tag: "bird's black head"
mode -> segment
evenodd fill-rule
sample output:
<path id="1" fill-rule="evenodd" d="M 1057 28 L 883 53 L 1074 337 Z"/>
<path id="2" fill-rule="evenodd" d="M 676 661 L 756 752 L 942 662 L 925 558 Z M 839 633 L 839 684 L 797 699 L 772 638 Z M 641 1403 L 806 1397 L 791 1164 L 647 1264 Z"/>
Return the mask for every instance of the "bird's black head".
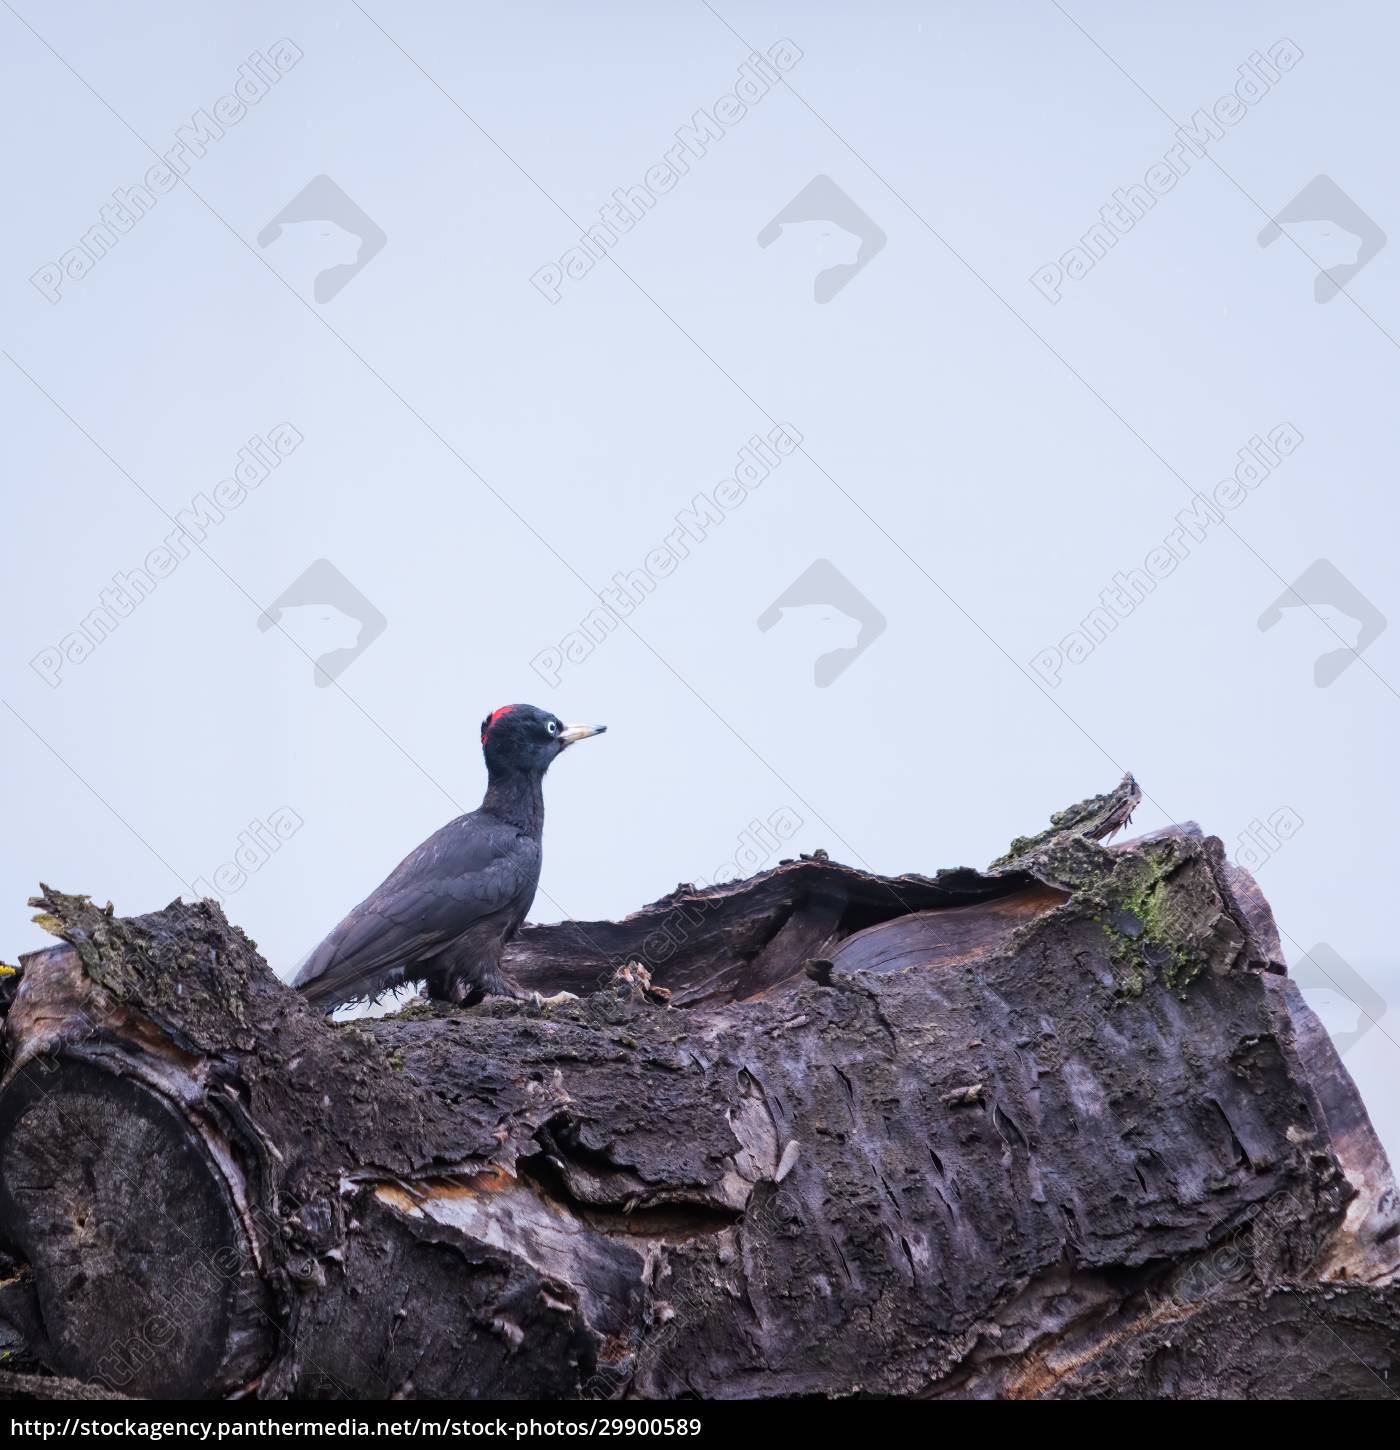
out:
<path id="1" fill-rule="evenodd" d="M 572 743 L 605 732 L 606 725 L 566 725 L 550 712 L 525 704 L 513 704 L 496 709 L 482 721 L 481 739 L 488 770 L 492 775 L 522 773 L 542 774 L 559 754 Z"/>

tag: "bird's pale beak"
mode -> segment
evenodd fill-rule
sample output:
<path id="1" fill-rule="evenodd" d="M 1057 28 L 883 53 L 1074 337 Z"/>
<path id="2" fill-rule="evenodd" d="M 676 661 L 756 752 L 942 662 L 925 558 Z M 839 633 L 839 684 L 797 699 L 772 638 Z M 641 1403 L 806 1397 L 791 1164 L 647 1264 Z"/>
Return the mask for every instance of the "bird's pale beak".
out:
<path id="1" fill-rule="evenodd" d="M 576 742 L 606 732 L 606 725 L 576 724 L 565 726 L 558 737 L 565 747 Z"/>

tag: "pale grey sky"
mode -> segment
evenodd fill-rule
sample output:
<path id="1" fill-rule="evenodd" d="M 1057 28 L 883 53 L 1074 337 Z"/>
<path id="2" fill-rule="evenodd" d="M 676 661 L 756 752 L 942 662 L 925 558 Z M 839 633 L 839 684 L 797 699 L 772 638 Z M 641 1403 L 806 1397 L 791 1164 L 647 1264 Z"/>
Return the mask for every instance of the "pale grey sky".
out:
<path id="1" fill-rule="evenodd" d="M 0 857 L 5 956 L 42 943 L 23 905 L 38 878 L 141 912 L 254 863 L 225 906 L 284 971 L 415 843 L 481 795 L 477 723 L 492 706 L 523 699 L 611 728 L 552 772 L 539 917 L 615 915 L 737 859 L 751 820 L 801 819 L 789 843 L 892 872 L 984 863 L 1058 807 L 1136 772 L 1148 796 L 1136 827 L 1195 818 L 1256 867 L 1297 965 L 1320 943 L 1313 992 L 1395 1155 L 1400 979 L 1389 923 L 1398 687 L 1392 464 L 1400 331 L 1394 176 L 1396 12 L 1386 5 L 834 4 L 498 5 L 14 4 L 0 10 L 9 221 L 0 245 L 10 616 L 0 728 L 11 807 Z M 605 638 L 576 634 L 618 573 L 645 596 Z M 570 253 L 619 191 L 632 203 L 602 261 Z M 200 494 L 220 509 L 198 549 L 162 549 Z M 1223 507 L 1194 531 L 1177 520 L 1198 489 Z M 143 598 L 102 604 L 116 574 Z M 1295 580 L 1308 605 L 1269 611 Z"/>

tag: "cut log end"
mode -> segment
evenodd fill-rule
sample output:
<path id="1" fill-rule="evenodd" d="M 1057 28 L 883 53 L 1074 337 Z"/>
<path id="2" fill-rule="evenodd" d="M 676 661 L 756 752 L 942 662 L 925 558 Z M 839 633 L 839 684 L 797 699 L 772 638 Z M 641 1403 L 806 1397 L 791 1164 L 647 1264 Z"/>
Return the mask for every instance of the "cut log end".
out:
<path id="1" fill-rule="evenodd" d="M 203 1394 L 217 1381 L 233 1324 L 244 1244 L 231 1197 L 210 1154 L 185 1117 L 164 1096 L 128 1078 L 68 1059 L 46 1057 L 32 1060 L 0 1100 L 0 1216 L 13 1226 L 15 1246 L 28 1262 L 41 1311 L 46 1355 L 77 1377 L 128 1394 L 178 1397 Z"/>

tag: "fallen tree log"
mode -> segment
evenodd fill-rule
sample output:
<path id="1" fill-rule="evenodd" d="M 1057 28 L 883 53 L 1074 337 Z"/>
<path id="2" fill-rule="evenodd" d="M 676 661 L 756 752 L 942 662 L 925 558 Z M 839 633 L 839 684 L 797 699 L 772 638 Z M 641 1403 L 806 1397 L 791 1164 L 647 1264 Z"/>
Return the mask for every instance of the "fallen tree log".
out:
<path id="1" fill-rule="evenodd" d="M 14 1367 L 129 1395 L 649 1397 L 892 1394 L 928 1396 L 1391 1395 L 1400 1362 L 1400 1212 L 1389 1168 L 1348 1076 L 1287 975 L 1268 904 L 1215 840 L 1188 826 L 1110 847 L 1139 797 L 1130 777 L 1115 791 L 1068 810 L 987 870 L 885 878 L 806 856 L 744 881 L 676 893 L 622 921 L 528 927 L 512 946 L 507 967 L 525 985 L 581 994 L 564 1007 L 419 1005 L 387 1018 L 331 1023 L 272 975 L 249 940 L 208 901 L 129 919 L 47 888 L 35 903 L 62 945 L 29 955 L 0 999 L 6 1013 L 0 1105 L 0 1320 Z"/>

